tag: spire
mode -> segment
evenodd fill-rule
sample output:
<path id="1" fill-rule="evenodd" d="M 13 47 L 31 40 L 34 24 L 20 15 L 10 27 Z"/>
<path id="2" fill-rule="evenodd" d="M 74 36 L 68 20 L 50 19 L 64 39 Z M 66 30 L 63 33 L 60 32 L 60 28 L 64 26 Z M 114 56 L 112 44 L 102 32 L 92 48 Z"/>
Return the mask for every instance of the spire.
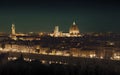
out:
<path id="1" fill-rule="evenodd" d="M 73 25 L 76 25 L 75 21 L 74 20 Z"/>

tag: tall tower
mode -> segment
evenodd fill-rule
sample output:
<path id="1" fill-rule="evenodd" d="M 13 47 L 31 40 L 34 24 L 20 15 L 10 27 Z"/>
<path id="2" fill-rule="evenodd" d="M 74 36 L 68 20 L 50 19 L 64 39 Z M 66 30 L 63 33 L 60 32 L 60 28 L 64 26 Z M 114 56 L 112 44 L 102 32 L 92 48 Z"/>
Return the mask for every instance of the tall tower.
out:
<path id="1" fill-rule="evenodd" d="M 15 25 L 13 24 L 12 23 L 11 32 L 12 30 L 11 34 L 14 35 L 16 34 L 15 29 Z"/>
<path id="2" fill-rule="evenodd" d="M 54 32 L 54 36 L 57 37 L 59 36 L 59 26 L 55 26 Z"/>
<path id="3" fill-rule="evenodd" d="M 59 31 L 59 27 L 57 26 L 55 26 L 54 33 L 58 33 Z"/>
<path id="4" fill-rule="evenodd" d="M 15 40 L 17 39 L 16 36 L 15 28 L 15 24 L 12 24 L 11 31 L 11 38 Z"/>

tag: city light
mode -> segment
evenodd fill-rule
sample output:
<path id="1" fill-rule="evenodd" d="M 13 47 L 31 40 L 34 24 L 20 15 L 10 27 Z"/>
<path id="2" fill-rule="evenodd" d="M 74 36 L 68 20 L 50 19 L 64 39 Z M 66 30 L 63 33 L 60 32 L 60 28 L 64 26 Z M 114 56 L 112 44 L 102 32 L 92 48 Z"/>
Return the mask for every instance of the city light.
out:
<path id="1" fill-rule="evenodd" d="M 17 33 L 16 31 L 15 24 L 12 24 L 10 36 L 10 40 L 9 38 L 8 41 L 4 42 L 1 40 L 1 43 L 0 52 L 8 52 L 27 53 L 43 55 L 57 56 L 74 57 L 90 58 L 104 59 L 116 60 L 120 60 L 120 53 L 119 49 L 120 49 L 117 45 L 119 46 L 120 41 L 106 40 L 107 41 L 100 40 L 101 38 L 99 37 L 106 37 L 107 34 L 103 35 L 105 34 L 93 33 L 81 34 L 80 31 L 75 22 L 74 21 L 70 28 L 68 33 L 64 33 L 60 31 L 59 30 L 59 26 L 55 26 L 54 32 L 52 33 L 39 32 L 39 33 L 30 32 L 27 34 L 21 33 Z M 13 60 L 17 59 L 17 57 L 9 57 L 8 60 Z M 27 58 L 24 58 L 24 60 L 29 61 L 27 60 L 31 61 Z M 54 62 L 52 61 L 48 62 L 50 63 L 50 64 Z M 41 61 L 44 63 L 45 63 L 45 60 Z M 115 47 L 114 47 L 115 45 L 117 46 Z M 90 37 L 95 37 L 93 38 Z M 43 46 L 45 45 L 46 47 Z"/>

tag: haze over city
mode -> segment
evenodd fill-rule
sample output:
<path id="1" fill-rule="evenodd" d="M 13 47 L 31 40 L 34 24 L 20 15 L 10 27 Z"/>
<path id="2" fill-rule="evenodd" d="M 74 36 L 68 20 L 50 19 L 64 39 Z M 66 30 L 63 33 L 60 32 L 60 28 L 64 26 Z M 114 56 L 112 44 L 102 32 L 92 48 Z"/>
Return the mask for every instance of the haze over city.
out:
<path id="1" fill-rule="evenodd" d="M 76 1 L 78 0 L 72 1 L 42 1 L 40 2 L 36 0 L 32 1 L 23 1 L 25 0 L 18 1 L 12 0 L 8 1 L 6 0 L 0 2 L 0 26 L 3 26 L 1 27 L 0 28 L 0 32 L 10 32 L 10 28 L 12 23 L 14 23 L 16 27 L 17 31 L 15 32 L 32 32 L 30 31 L 37 32 L 52 32 L 54 28 L 54 26 L 58 25 L 60 27 L 60 31 L 67 32 L 68 32 L 69 28 L 72 24 L 73 21 L 76 21 L 76 23 L 78 26 L 81 32 L 115 32 L 119 33 L 120 31 L 119 29 L 120 25 L 120 6 L 118 2 L 110 0 L 108 1 L 103 1 L 99 0 L 95 1 L 95 0 L 90 1 L 84 0 L 86 1 Z"/>

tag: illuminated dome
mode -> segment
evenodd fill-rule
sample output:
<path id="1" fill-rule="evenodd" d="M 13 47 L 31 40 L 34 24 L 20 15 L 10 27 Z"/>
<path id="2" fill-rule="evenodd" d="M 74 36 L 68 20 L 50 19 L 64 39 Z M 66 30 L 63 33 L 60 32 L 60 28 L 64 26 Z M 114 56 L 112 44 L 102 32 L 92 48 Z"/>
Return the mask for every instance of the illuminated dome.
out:
<path id="1" fill-rule="evenodd" d="M 79 29 L 75 22 L 74 21 L 72 26 L 71 26 L 69 31 L 70 35 L 79 35 L 80 34 Z"/>

